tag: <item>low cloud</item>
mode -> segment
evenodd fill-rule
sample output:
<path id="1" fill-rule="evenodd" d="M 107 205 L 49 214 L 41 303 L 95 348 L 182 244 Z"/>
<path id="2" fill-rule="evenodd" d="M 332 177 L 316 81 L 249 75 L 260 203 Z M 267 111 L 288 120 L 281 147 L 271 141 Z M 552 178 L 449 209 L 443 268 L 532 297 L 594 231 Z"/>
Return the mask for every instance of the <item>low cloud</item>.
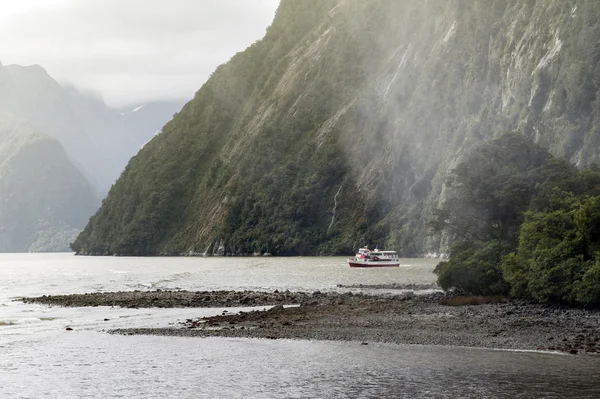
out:
<path id="1" fill-rule="evenodd" d="M 279 0 L 169 0 L 114 0 L 92 1 L 68 0 L 20 0 L 19 5 L 5 8 L 0 19 L 0 61 L 5 64 L 40 64 L 56 79 L 69 82 L 76 86 L 100 92 L 108 104 L 116 106 L 160 99 L 186 99 L 192 96 L 216 67 L 263 36 L 274 15 Z M 0 4 L 4 9 L 4 0 L 0 0 Z"/>

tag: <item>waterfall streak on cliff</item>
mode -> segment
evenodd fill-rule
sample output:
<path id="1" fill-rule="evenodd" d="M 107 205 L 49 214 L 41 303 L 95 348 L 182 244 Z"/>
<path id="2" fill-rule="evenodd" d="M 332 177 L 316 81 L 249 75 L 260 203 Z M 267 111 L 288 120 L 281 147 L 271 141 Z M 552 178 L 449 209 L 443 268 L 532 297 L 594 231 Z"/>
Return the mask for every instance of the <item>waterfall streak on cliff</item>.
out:
<path id="1" fill-rule="evenodd" d="M 342 186 L 341 184 L 335 196 L 334 197 L 334 206 L 332 210 L 332 218 L 329 226 L 327 230 L 327 234 L 329 234 L 330 230 L 332 227 L 334 223 L 337 205 L 337 198 L 341 190 Z"/>

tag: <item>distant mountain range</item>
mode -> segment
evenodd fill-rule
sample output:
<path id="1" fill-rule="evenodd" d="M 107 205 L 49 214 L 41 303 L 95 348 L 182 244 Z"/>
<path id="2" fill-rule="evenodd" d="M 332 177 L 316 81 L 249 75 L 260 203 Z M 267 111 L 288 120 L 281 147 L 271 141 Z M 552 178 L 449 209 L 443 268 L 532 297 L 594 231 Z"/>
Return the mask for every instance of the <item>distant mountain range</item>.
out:
<path id="1" fill-rule="evenodd" d="M 63 145 L 68 156 L 83 172 L 90 180 L 101 196 L 105 195 L 112 184 L 120 174 L 130 157 L 138 152 L 141 146 L 155 134 L 182 106 L 184 102 L 159 102 L 133 107 L 129 110 L 113 109 L 108 107 L 101 98 L 93 94 L 81 92 L 71 87 L 64 87 L 57 82 L 39 65 L 27 66 L 12 65 L 4 66 L 0 65 L 0 110 L 14 114 L 30 121 L 34 127 L 56 139 Z M 129 112 L 135 108 L 138 112 Z"/>
<path id="2" fill-rule="evenodd" d="M 17 251 L 67 250 L 69 243 L 84 225 L 120 174 L 129 160 L 180 109 L 183 102 L 155 102 L 123 109 L 111 109 L 99 96 L 60 85 L 40 66 L 0 65 L 0 155 L 0 252 Z"/>

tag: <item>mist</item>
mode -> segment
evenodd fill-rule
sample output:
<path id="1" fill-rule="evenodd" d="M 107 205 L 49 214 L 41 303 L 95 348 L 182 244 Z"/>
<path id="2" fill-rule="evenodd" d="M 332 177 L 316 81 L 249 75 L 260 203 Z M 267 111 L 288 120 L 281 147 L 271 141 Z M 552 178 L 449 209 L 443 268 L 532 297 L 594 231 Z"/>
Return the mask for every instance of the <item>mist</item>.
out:
<path id="1" fill-rule="evenodd" d="M 120 107 L 147 101 L 189 99 L 216 67 L 263 36 L 267 27 L 271 23 L 278 0 L 236 1 L 232 0 L 216 1 L 173 0 L 165 7 L 164 1 L 121 1 L 115 0 L 101 1 L 55 0 L 47 1 L 25 0 L 15 4 L 3 4 L 0 19 L 0 60 L 3 64 L 42 65 L 58 82 L 67 82 L 79 88 L 99 92 L 109 106 Z"/>

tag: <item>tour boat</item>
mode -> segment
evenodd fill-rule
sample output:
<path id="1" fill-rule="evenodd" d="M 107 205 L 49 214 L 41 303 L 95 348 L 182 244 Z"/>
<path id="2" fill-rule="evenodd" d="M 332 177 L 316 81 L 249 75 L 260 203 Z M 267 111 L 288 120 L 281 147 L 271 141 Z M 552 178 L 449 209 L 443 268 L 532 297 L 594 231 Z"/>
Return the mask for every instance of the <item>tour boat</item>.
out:
<path id="1" fill-rule="evenodd" d="M 377 249 L 370 250 L 366 247 L 359 249 L 358 253 L 353 258 L 349 258 L 348 261 L 350 267 L 399 267 L 399 259 L 396 251 L 382 251 Z"/>

